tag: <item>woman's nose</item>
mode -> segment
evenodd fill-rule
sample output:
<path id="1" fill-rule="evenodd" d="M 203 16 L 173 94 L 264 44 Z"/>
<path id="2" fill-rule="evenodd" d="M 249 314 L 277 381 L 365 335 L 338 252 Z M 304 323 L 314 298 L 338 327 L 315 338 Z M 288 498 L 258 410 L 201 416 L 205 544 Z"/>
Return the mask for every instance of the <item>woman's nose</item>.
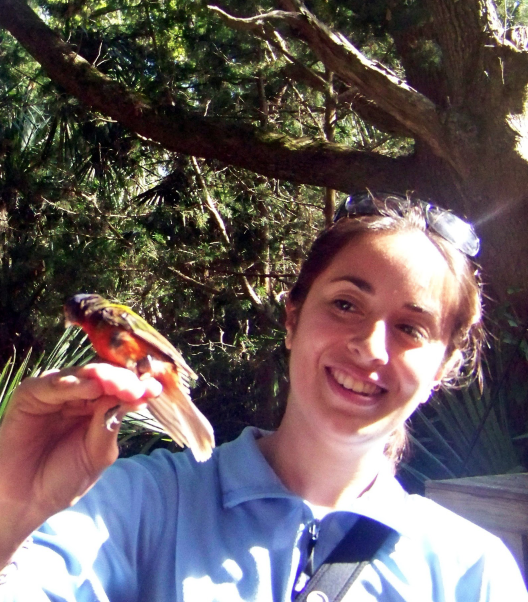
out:
<path id="1" fill-rule="evenodd" d="M 384 365 L 388 363 L 389 355 L 387 345 L 387 327 L 384 321 L 380 320 L 370 324 L 365 324 L 360 333 L 356 332 L 350 339 L 348 343 L 349 349 L 359 354 L 362 360 L 370 363 L 374 362 L 377 364 Z"/>

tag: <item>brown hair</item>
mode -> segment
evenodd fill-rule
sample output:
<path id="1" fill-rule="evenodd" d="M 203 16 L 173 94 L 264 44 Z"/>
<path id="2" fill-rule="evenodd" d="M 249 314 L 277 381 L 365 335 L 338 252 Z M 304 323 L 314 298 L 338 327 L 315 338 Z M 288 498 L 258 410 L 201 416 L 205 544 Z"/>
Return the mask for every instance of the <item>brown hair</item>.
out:
<path id="1" fill-rule="evenodd" d="M 451 243 L 428 227 L 424 206 L 409 199 L 407 203 L 401 204 L 400 198 L 397 211 L 387 200 L 386 195 L 382 201 L 374 197 L 379 215 L 353 215 L 341 219 L 321 233 L 314 242 L 302 266 L 296 282 L 289 293 L 289 301 L 296 310 L 300 311 L 314 281 L 329 265 L 337 254 L 353 240 L 369 232 L 392 233 L 411 230 L 423 232 L 442 254 L 458 286 L 454 325 L 444 359 L 444 365 L 449 364 L 449 369 L 442 379 L 442 386 L 449 387 L 465 384 L 480 374 L 480 353 L 483 340 L 481 286 L 477 265 Z M 396 464 L 401 458 L 406 442 L 405 425 L 392 434 L 386 447 L 385 454 Z"/>

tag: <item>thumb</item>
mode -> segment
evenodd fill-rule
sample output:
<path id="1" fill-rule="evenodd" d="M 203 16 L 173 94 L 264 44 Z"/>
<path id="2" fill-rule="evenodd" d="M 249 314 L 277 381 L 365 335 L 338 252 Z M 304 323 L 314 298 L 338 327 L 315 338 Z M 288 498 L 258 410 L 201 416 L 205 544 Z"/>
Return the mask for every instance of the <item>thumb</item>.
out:
<path id="1" fill-rule="evenodd" d="M 119 450 L 117 440 L 121 423 L 123 418 L 129 409 L 124 404 L 119 407 L 114 420 L 109 423 L 106 416 L 108 411 L 116 405 L 116 398 L 109 396 L 103 396 L 98 401 L 85 436 L 85 444 L 88 460 L 94 472 L 98 473 L 114 463 L 119 454 Z"/>

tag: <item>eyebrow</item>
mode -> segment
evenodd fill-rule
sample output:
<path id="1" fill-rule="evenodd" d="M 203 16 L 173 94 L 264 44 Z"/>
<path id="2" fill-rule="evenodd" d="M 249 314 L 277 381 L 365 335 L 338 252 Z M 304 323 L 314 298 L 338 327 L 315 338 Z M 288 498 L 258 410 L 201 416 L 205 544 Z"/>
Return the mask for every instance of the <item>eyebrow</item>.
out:
<path id="1" fill-rule="evenodd" d="M 414 312 L 426 315 L 436 319 L 437 315 L 433 310 L 432 310 L 414 303 L 407 303 L 404 307 Z"/>
<path id="2" fill-rule="evenodd" d="M 353 276 L 345 276 L 341 277 L 338 277 L 331 282 L 346 281 L 351 283 L 355 286 L 362 291 L 370 294 L 374 294 L 375 290 L 373 286 L 367 281 L 361 278 Z"/>

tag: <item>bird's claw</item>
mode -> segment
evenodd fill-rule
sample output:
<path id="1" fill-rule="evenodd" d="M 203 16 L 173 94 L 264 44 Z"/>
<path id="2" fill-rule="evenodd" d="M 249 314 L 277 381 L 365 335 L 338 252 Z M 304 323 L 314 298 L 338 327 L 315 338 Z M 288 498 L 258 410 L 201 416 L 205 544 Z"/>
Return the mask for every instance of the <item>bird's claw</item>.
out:
<path id="1" fill-rule="evenodd" d="M 152 362 L 153 358 L 149 355 L 144 356 L 144 357 L 137 361 L 136 368 L 138 375 L 148 374 L 152 374 Z"/>

